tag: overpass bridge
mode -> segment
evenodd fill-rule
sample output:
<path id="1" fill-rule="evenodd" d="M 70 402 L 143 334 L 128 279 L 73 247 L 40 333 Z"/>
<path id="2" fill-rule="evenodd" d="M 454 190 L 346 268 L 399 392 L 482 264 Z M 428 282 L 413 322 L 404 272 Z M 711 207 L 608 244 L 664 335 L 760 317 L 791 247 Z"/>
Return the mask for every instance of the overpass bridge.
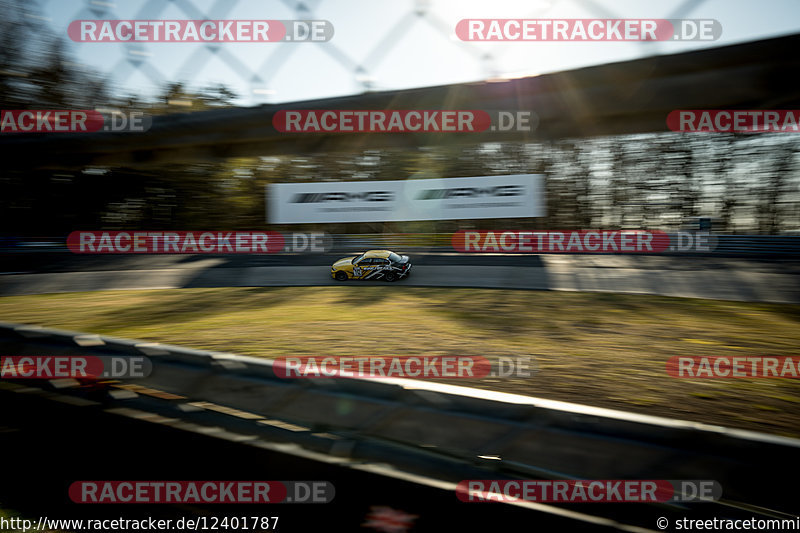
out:
<path id="1" fill-rule="evenodd" d="M 5 168 L 36 169 L 80 169 L 91 165 L 141 168 L 171 163 L 218 160 L 233 157 L 355 151 L 384 148 L 414 148 L 427 145 L 474 144 L 485 142 L 533 142 L 557 139 L 667 131 L 666 116 L 675 109 L 791 109 L 800 107 L 800 90 L 796 81 L 800 63 L 800 35 L 795 35 L 670 55 L 658 56 L 524 78 L 496 80 L 362 94 L 350 96 L 252 107 L 155 116 L 150 130 L 139 133 L 64 133 L 3 135 L 0 139 L 0 154 Z M 334 133 L 283 133 L 273 128 L 272 117 L 279 111 L 300 109 L 361 110 L 412 109 L 473 109 L 489 111 L 533 111 L 539 119 L 533 131 L 487 131 L 480 133 Z"/>

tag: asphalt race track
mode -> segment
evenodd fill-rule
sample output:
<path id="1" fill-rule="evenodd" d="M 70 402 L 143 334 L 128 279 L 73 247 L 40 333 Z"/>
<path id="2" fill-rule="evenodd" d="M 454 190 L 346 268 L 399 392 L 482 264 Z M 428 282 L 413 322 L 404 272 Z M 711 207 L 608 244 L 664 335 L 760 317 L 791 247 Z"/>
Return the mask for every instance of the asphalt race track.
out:
<path id="1" fill-rule="evenodd" d="M 702 256 L 542 255 L 479 255 L 444 253 L 411 253 L 413 268 L 410 278 L 399 281 L 397 285 L 427 287 L 460 287 L 628 293 L 729 300 L 786 303 L 800 303 L 800 261 L 793 259 L 776 259 L 726 258 Z M 355 281 L 340 283 L 330 278 L 329 265 L 345 254 L 205 255 L 92 255 L 78 256 L 61 253 L 40 252 L 36 253 L 0 255 L 0 295 L 11 295 L 127 289 L 145 289 L 282 286 L 386 286 L 385 282 Z"/>

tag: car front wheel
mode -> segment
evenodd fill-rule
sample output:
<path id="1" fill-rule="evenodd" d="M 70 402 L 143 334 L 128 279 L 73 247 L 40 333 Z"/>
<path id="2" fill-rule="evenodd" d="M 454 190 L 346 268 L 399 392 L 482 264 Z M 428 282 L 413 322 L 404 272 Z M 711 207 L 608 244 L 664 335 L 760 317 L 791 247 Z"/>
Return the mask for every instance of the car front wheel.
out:
<path id="1" fill-rule="evenodd" d="M 335 275 L 335 279 L 338 281 L 346 281 L 348 278 L 346 272 L 342 271 L 337 271 Z"/>

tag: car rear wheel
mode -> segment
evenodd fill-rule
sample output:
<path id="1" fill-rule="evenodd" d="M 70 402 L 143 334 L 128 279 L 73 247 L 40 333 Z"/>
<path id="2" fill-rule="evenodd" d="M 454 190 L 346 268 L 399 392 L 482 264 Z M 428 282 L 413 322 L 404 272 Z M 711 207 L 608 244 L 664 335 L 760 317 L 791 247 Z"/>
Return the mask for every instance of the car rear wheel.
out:
<path id="1" fill-rule="evenodd" d="M 339 281 L 346 281 L 348 278 L 346 272 L 342 271 L 337 271 L 335 275 L 335 279 Z"/>
<path id="2" fill-rule="evenodd" d="M 396 280 L 397 278 L 396 274 L 393 272 L 389 272 L 385 274 L 385 280 L 389 282 L 392 282 Z"/>

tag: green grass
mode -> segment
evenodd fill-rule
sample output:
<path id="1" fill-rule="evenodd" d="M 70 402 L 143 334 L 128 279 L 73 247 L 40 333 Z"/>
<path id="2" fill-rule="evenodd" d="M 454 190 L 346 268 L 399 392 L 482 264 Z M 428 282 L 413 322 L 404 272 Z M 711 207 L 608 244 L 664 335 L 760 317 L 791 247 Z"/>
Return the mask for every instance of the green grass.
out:
<path id="1" fill-rule="evenodd" d="M 530 378 L 462 382 L 472 386 L 796 436 L 800 434 L 800 380 L 780 379 L 679 380 L 667 376 L 664 365 L 669 356 L 776 355 L 800 356 L 800 306 L 700 300 L 638 295 L 396 287 L 359 287 L 354 284 L 341 287 L 299 288 L 232 288 L 96 292 L 0 297 L 0 320 L 40 325 L 266 357 L 289 355 L 393 355 L 536 356 L 540 371 Z"/>

